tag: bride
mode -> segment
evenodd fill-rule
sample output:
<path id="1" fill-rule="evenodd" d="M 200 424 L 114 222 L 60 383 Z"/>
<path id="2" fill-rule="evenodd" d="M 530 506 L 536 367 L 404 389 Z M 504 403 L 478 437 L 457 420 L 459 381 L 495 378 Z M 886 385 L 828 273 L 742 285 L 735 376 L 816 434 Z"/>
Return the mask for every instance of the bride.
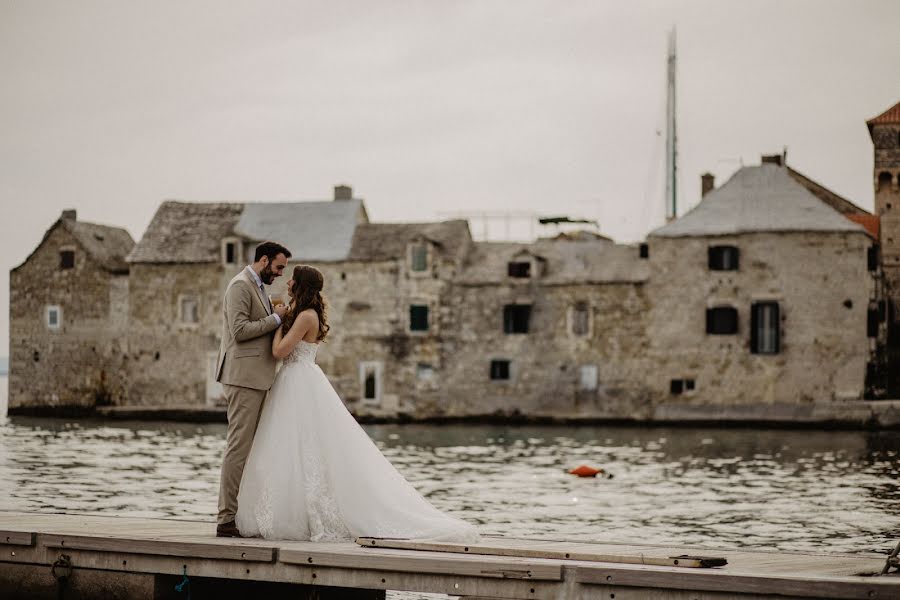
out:
<path id="1" fill-rule="evenodd" d="M 292 301 L 282 326 L 276 332 L 271 349 L 275 357 L 284 361 L 264 404 L 239 489 L 236 524 L 242 536 L 289 540 L 344 541 L 358 536 L 468 542 L 478 539 L 474 526 L 444 514 L 429 503 L 392 466 L 350 414 L 315 361 L 318 345 L 328 333 L 325 301 L 322 296 L 323 275 L 311 266 L 296 266 L 287 287 Z"/>

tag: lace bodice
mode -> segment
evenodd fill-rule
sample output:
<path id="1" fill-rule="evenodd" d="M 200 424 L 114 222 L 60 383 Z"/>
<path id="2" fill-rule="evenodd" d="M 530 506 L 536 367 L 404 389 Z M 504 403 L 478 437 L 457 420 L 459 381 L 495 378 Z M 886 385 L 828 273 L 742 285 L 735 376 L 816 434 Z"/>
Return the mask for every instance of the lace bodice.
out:
<path id="1" fill-rule="evenodd" d="M 301 340 L 284 360 L 284 366 L 293 363 L 315 364 L 315 360 L 318 347 L 318 343 L 311 343 Z"/>

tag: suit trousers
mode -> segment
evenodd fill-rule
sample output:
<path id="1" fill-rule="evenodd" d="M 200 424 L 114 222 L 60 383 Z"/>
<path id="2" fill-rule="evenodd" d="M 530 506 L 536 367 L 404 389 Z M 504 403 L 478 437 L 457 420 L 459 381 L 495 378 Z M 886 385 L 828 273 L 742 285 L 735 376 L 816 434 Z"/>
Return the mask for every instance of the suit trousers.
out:
<path id="1" fill-rule="evenodd" d="M 227 406 L 227 434 L 225 451 L 221 471 L 217 522 L 221 524 L 234 521 L 237 509 L 237 498 L 244 468 L 256 431 L 267 391 L 231 385 L 223 385 Z"/>

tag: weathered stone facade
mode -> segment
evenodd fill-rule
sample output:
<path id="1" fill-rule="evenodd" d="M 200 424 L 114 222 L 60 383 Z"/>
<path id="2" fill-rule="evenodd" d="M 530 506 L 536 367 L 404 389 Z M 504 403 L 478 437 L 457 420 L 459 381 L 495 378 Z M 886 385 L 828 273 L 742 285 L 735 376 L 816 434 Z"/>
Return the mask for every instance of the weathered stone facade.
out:
<path id="1" fill-rule="evenodd" d="M 123 229 L 78 222 L 74 211 L 67 212 L 48 230 L 40 244 L 27 260 L 10 272 L 10 344 L 9 407 L 11 411 L 24 407 L 58 407 L 89 408 L 98 405 L 122 403 L 126 397 L 126 380 L 123 361 L 127 344 L 125 333 L 125 316 L 128 311 L 128 273 L 124 258 L 135 242 Z"/>
<path id="2" fill-rule="evenodd" d="M 308 263 L 323 271 L 332 330 L 317 360 L 351 411 L 363 418 L 519 418 L 648 420 L 686 410 L 713 420 L 726 413 L 764 421 L 768 408 L 820 406 L 861 399 L 876 343 L 867 330 L 879 292 L 877 274 L 867 264 L 874 240 L 858 222 L 865 211 L 775 160 L 758 167 L 745 167 L 685 216 L 651 233 L 644 245 L 621 245 L 601 236 L 582 233 L 524 243 L 473 242 L 466 221 L 409 224 L 369 223 L 363 204 L 346 188 L 331 202 L 272 205 L 164 203 L 123 270 L 106 270 L 85 252 L 54 289 L 42 285 L 59 262 L 59 249 L 74 242 L 66 227 L 53 227 L 40 247 L 12 276 L 13 347 L 9 407 L 114 404 L 138 406 L 212 406 L 221 402 L 221 388 L 213 378 L 222 325 L 222 295 L 228 280 L 249 262 L 249 254 L 273 222 L 282 237 L 296 234 L 285 219 L 302 218 L 304 233 L 284 242 L 294 253 L 284 277 L 271 286 L 272 296 L 283 296 L 293 266 Z M 63 327 L 49 332 L 38 308 L 65 296 Z M 713 257 L 723 247 L 731 258 Z"/>

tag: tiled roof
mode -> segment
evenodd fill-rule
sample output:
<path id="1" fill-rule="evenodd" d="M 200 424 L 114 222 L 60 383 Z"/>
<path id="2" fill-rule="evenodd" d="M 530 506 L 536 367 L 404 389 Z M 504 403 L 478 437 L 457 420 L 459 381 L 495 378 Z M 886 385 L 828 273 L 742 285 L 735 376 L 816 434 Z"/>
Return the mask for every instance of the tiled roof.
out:
<path id="1" fill-rule="evenodd" d="M 350 255 L 354 233 L 358 225 L 369 221 L 361 199 L 283 203 L 247 203 L 234 228 L 234 233 L 251 241 L 259 242 L 267 240 L 275 241 L 287 247 L 292 253 L 292 262 L 324 262 L 345 260 Z"/>
<path id="2" fill-rule="evenodd" d="M 409 243 L 416 239 L 425 239 L 433 242 L 439 247 L 438 251 L 446 256 L 461 258 L 472 241 L 467 220 L 452 220 L 443 222 L 421 223 L 371 223 L 358 226 L 353 238 L 350 260 L 367 261 L 393 260 L 404 257 Z"/>
<path id="3" fill-rule="evenodd" d="M 563 236 L 555 238 L 543 238 L 531 243 L 489 242 L 477 242 L 467 260 L 466 266 L 458 279 L 460 283 L 474 285 L 503 283 L 509 281 L 507 263 L 528 254 L 541 259 L 542 273 L 533 280 L 545 285 L 562 284 L 635 283 L 645 281 L 649 275 L 647 261 L 639 258 L 638 247 L 620 245 L 603 238 L 573 240 Z"/>
<path id="4" fill-rule="evenodd" d="M 900 124 L 900 102 L 899 102 L 879 115 L 867 121 L 867 125 L 871 126 L 878 124 Z"/>
<path id="5" fill-rule="evenodd" d="M 880 219 L 878 215 L 870 214 L 845 214 L 844 216 L 854 222 L 858 223 L 863 226 L 872 237 L 877 240 L 879 239 L 880 223 Z"/>
<path id="6" fill-rule="evenodd" d="M 744 167 L 737 171 L 725 184 L 708 193 L 699 204 L 682 217 L 650 233 L 651 236 L 670 237 L 726 235 L 756 232 L 821 231 L 836 232 L 864 232 L 863 227 L 851 221 L 821 200 L 793 178 L 786 168 L 771 163 L 758 166 Z"/>
<path id="7" fill-rule="evenodd" d="M 62 223 L 79 242 L 86 252 L 100 263 L 101 267 L 110 272 L 117 273 L 128 273 L 126 258 L 135 245 L 134 240 L 128 232 L 122 228 L 63 219 Z"/>
<path id="8" fill-rule="evenodd" d="M 207 263 L 221 261 L 221 238 L 234 234 L 233 230 L 244 208 L 244 204 L 208 203 L 194 203 L 175 201 L 166 201 L 161 204 L 144 234 L 127 259 L 129 263 Z"/>

